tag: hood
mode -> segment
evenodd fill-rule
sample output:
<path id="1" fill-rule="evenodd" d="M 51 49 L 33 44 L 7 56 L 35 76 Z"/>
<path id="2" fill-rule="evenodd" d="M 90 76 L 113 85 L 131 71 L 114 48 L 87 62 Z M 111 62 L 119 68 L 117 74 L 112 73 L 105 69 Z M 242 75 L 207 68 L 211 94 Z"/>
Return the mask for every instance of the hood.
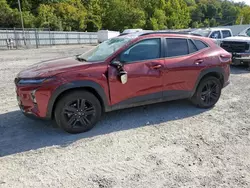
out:
<path id="1" fill-rule="evenodd" d="M 17 76 L 17 77 L 22 78 L 32 78 L 49 77 L 54 76 L 54 75 L 68 71 L 68 68 L 76 68 L 76 69 L 80 66 L 86 66 L 86 69 L 90 63 L 86 62 L 81 62 L 75 59 L 75 57 L 70 57 L 72 58 L 67 58 L 55 59 L 34 64 L 28 67 L 24 70 L 20 72 Z"/>
<path id="2" fill-rule="evenodd" d="M 223 39 L 223 41 L 227 41 L 240 42 L 250 42 L 250 37 L 244 36 L 232 36 L 234 37 L 230 37 Z"/>

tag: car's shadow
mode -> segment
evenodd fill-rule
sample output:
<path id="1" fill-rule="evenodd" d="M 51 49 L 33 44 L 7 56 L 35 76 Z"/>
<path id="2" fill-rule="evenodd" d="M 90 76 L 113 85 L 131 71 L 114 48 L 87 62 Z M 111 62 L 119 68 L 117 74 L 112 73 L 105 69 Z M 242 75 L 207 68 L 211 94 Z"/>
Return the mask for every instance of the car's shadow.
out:
<path id="1" fill-rule="evenodd" d="M 163 122 L 169 122 L 170 125 L 173 120 L 186 118 L 192 116 L 205 112 L 205 110 L 196 108 L 187 101 L 177 101 L 165 103 L 151 105 L 144 107 L 140 107 L 113 112 L 106 114 L 98 124 L 93 129 L 88 132 L 76 135 L 72 135 L 64 132 L 61 129 L 54 127 L 52 122 L 50 121 L 33 120 L 26 117 L 19 111 L 14 111 L 3 114 L 0 115 L 0 156 L 4 156 L 17 153 L 46 147 L 55 145 L 63 147 L 66 147 L 70 144 L 80 139 L 88 139 L 95 136 L 108 134 L 114 132 L 138 128 L 144 126 L 149 126 L 156 125 Z"/>

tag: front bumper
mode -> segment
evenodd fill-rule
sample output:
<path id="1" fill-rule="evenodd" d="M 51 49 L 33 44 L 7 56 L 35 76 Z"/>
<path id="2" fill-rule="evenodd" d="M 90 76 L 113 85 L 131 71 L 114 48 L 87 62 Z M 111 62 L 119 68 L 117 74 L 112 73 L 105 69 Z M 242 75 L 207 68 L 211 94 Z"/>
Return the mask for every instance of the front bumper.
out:
<path id="1" fill-rule="evenodd" d="M 47 109 L 49 98 L 50 100 L 51 93 L 53 90 L 53 89 L 48 87 L 34 86 L 24 86 L 16 85 L 16 95 L 18 103 L 18 105 L 20 109 L 25 115 L 37 117 L 37 118 L 48 119 L 47 114 Z"/>
<path id="2" fill-rule="evenodd" d="M 250 52 L 248 53 L 232 53 L 232 64 L 237 65 L 243 64 L 250 63 Z"/>

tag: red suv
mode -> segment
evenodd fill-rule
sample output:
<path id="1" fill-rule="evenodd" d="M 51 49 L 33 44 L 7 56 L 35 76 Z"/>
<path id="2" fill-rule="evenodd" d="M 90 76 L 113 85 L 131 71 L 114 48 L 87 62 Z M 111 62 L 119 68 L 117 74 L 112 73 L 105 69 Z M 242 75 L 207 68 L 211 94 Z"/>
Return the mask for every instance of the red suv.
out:
<path id="1" fill-rule="evenodd" d="M 41 118 L 55 119 L 58 125 L 66 131 L 70 133 L 78 133 L 90 130 L 97 122 L 103 113 L 115 110 L 160 102 L 186 98 L 191 100 L 197 106 L 203 108 L 209 108 L 215 105 L 219 99 L 221 94 L 221 89 L 226 86 L 229 82 L 231 55 L 227 52 L 218 46 L 210 39 L 189 34 L 157 32 L 152 32 L 148 33 L 138 33 L 130 34 L 113 38 L 102 43 L 93 49 L 81 55 L 63 59 L 56 59 L 34 65 L 19 73 L 15 80 L 18 103 L 23 113 Z"/>

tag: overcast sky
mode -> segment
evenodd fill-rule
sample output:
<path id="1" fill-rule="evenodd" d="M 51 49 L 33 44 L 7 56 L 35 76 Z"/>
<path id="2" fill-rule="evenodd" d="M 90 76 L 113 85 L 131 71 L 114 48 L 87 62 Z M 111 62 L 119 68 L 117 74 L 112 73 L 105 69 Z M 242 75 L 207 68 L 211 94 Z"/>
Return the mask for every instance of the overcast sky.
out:
<path id="1" fill-rule="evenodd" d="M 250 5 L 250 0 L 234 0 L 232 1 L 239 2 L 244 2 L 249 5 Z"/>

